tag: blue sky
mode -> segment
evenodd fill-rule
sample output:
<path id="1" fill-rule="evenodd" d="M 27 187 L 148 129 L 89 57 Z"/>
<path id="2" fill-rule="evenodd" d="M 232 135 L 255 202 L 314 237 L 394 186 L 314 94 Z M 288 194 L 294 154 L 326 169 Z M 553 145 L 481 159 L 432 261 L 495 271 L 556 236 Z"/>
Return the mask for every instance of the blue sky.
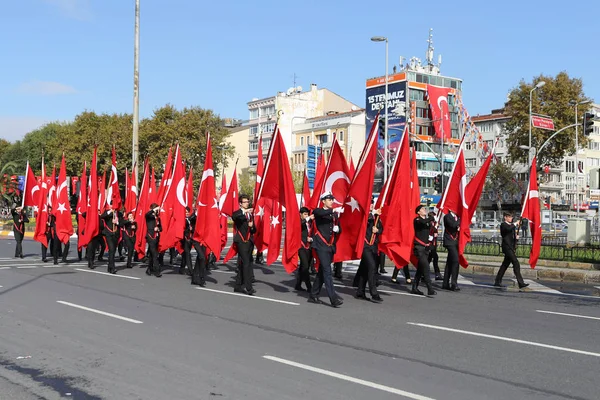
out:
<path id="1" fill-rule="evenodd" d="M 298 84 L 307 89 L 311 83 L 327 88 L 364 107 L 366 78 L 384 74 L 384 44 L 369 41 L 375 34 L 389 37 L 390 72 L 401 56 L 424 58 L 429 27 L 433 28 L 435 52 L 443 55 L 442 74 L 463 79 L 463 98 L 471 115 L 486 113 L 503 105 L 508 91 L 522 79 L 528 80 L 541 73 L 553 75 L 564 69 L 572 76 L 583 78 L 585 94 L 600 102 L 597 47 L 600 30 L 594 19 L 600 12 L 600 2 L 585 2 L 585 10 L 564 9 L 565 3 L 556 1 L 457 1 L 401 2 L 373 3 L 350 0 L 259 1 L 141 0 L 140 107 L 141 117 L 150 116 L 153 109 L 169 103 L 179 107 L 194 105 L 212 109 L 221 116 L 248 119 L 246 103 L 255 97 L 267 97 L 292 86 L 294 73 Z M 134 0 L 21 0 L 3 2 L 0 6 L 0 117 L 0 136 L 13 141 L 45 121 L 70 120 L 85 109 L 100 112 L 132 112 L 133 38 Z"/>

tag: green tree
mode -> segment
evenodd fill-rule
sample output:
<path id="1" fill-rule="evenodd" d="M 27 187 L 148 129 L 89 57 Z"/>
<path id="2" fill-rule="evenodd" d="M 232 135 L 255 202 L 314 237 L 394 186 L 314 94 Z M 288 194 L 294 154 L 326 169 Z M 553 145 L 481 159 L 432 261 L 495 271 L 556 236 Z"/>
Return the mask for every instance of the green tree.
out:
<path id="1" fill-rule="evenodd" d="M 484 190 L 489 194 L 491 199 L 497 202 L 498 210 L 502 210 L 502 202 L 507 199 L 521 193 L 521 189 L 515 177 L 515 173 L 510 165 L 500 162 L 495 162 L 491 167 L 487 177 Z"/>
<path id="2" fill-rule="evenodd" d="M 3 157 L 6 152 L 12 145 L 8 140 L 4 139 L 0 139 L 0 164 L 2 163 Z"/>
<path id="3" fill-rule="evenodd" d="M 505 113 L 511 118 L 505 125 L 504 132 L 508 135 L 507 142 L 508 150 L 512 160 L 526 163 L 528 158 L 527 151 L 518 147 L 529 144 L 529 98 L 531 89 L 541 81 L 546 82 L 544 86 L 535 90 L 532 96 L 532 113 L 546 115 L 551 117 L 557 130 L 574 123 L 575 119 L 574 103 L 588 100 L 583 91 L 583 84 L 581 79 L 569 77 L 565 71 L 558 73 L 555 77 L 542 75 L 534 77 L 532 83 L 521 81 L 518 86 L 511 90 L 508 101 L 505 107 Z M 538 156 L 538 165 L 549 164 L 555 166 L 561 163 L 565 155 L 574 153 L 574 127 L 556 136 L 553 140 Z M 554 131 L 532 128 L 532 146 L 538 148 L 555 132 Z M 579 138 L 579 146 L 584 147 L 588 141 L 580 133 Z M 585 110 L 581 106 L 578 111 L 580 121 Z"/>
<path id="4" fill-rule="evenodd" d="M 238 181 L 239 193 L 247 195 L 252 199 L 252 202 L 254 202 L 253 195 L 256 179 L 256 175 L 255 171 L 251 171 L 248 167 L 240 170 L 238 177 Z"/>

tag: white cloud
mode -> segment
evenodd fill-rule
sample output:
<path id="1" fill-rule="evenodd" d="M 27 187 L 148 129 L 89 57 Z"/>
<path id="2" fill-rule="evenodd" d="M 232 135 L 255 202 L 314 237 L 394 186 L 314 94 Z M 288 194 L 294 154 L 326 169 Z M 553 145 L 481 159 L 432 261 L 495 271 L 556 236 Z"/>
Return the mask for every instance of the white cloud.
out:
<path id="1" fill-rule="evenodd" d="M 0 116 L 0 137 L 11 142 L 22 139 L 25 134 L 33 130 L 38 128 L 48 122 L 46 119 L 38 117 L 22 117 Z"/>
<path id="2" fill-rule="evenodd" d="M 16 90 L 17 93 L 37 95 L 52 95 L 69 94 L 73 94 L 77 93 L 77 90 L 71 86 L 57 82 L 47 81 L 33 81 L 21 84 Z"/>
<path id="3" fill-rule="evenodd" d="M 92 15 L 90 7 L 90 0 L 42 0 L 46 3 L 52 5 L 56 7 L 67 17 L 79 20 L 90 20 Z"/>

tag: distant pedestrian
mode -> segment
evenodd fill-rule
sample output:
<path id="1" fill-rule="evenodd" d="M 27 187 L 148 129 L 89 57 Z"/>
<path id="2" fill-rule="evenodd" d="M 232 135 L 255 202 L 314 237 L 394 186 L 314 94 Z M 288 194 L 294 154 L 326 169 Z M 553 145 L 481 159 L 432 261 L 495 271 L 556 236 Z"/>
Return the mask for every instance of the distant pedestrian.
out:
<path id="1" fill-rule="evenodd" d="M 16 241 L 15 258 L 18 257 L 23 258 L 22 243 L 24 236 L 25 228 L 25 224 L 29 222 L 29 220 L 25 211 L 22 207 L 17 207 L 12 210 L 13 223 L 13 227 L 14 237 Z"/>
<path id="2" fill-rule="evenodd" d="M 521 222 L 520 220 L 522 235 L 523 237 L 527 237 L 528 226 L 529 222 L 528 219 L 524 218 L 521 218 Z"/>
<path id="3" fill-rule="evenodd" d="M 500 226 L 500 230 L 502 238 L 502 250 L 505 255 L 503 262 L 501 265 L 495 280 L 494 286 L 498 287 L 502 287 L 501 282 L 505 272 L 510 264 L 512 263 L 515 276 L 518 282 L 519 289 L 526 288 L 530 284 L 526 284 L 523 279 L 520 272 L 520 264 L 515 253 L 517 241 L 519 237 L 518 234 L 518 224 L 513 224 L 513 217 L 511 213 L 505 212 L 504 215 L 504 221 Z"/>

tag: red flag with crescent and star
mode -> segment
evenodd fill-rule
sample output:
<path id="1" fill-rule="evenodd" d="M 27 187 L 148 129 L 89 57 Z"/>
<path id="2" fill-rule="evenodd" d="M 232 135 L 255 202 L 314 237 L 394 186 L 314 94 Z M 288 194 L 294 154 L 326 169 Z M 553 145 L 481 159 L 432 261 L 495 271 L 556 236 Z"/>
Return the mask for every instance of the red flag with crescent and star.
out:
<path id="1" fill-rule="evenodd" d="M 334 197 L 334 207 L 340 207 L 344 202 L 350 186 L 350 173 L 346 159 L 340 146 L 336 138 L 333 143 L 329 159 L 325 170 L 320 179 L 315 184 L 309 208 L 314 209 L 320 206 L 320 197 L 323 193 L 330 192 Z"/>
<path id="2" fill-rule="evenodd" d="M 88 162 L 84 161 L 83 169 L 81 175 L 77 207 L 77 231 L 78 235 L 77 240 L 77 246 L 80 251 L 82 247 L 81 241 L 83 233 L 85 226 L 85 219 L 82 214 L 87 213 L 88 204 L 87 201 L 87 187 L 88 183 L 87 172 L 87 163 Z"/>
<path id="3" fill-rule="evenodd" d="M 64 154 L 63 153 L 59 174 L 56 193 L 56 209 L 54 210 L 56 231 L 59 240 L 64 244 L 69 241 L 74 232 L 71 216 L 71 212 L 68 192 L 67 188 L 68 188 L 66 173 L 66 163 Z"/>
<path id="4" fill-rule="evenodd" d="M 26 172 L 26 177 L 23 192 L 23 196 L 22 207 L 32 207 L 37 205 L 39 197 L 40 190 L 40 186 L 29 164 L 29 161 L 27 161 Z"/>
<path id="5" fill-rule="evenodd" d="M 120 210 L 122 206 L 122 201 L 119 188 L 117 171 L 116 150 L 114 144 L 112 150 L 112 161 L 110 179 L 109 188 L 108 186 L 107 202 L 111 202 L 112 208 L 114 210 Z"/>
<path id="6" fill-rule="evenodd" d="M 41 188 L 39 192 L 37 204 L 38 211 L 37 209 L 36 223 L 34 235 L 34 240 L 39 242 L 46 247 L 48 247 L 46 233 L 48 217 L 47 203 L 48 191 L 48 185 L 47 183 L 45 165 L 43 155 L 42 157 L 42 167 L 41 182 L 40 184 Z"/>
<path id="7" fill-rule="evenodd" d="M 448 96 L 451 90 L 450 88 L 439 87 L 431 85 L 427 85 L 427 94 L 429 101 L 435 133 L 435 136 L 439 139 L 447 140 L 447 138 L 451 137 L 451 124 L 449 115 Z"/>
<path id="8" fill-rule="evenodd" d="M 539 258 L 541 247 L 541 238 L 542 234 L 541 223 L 541 216 L 536 167 L 537 157 L 533 157 L 532 163 L 530 171 L 528 188 L 521 214 L 521 218 L 525 218 L 529 221 L 532 240 L 532 245 L 529 260 L 530 267 L 534 269 Z"/>
<path id="9" fill-rule="evenodd" d="M 186 186 L 185 167 L 182 161 L 180 148 L 178 144 L 175 151 L 175 160 L 170 179 L 170 183 L 167 187 L 165 191 L 163 204 L 161 210 L 161 222 L 163 227 L 163 231 L 159 240 L 159 251 L 164 251 L 172 247 L 176 247 L 182 253 L 181 242 L 184 236 L 185 226 L 186 222 L 185 209 L 187 202 L 185 198 L 186 194 Z M 162 213 L 163 209 L 166 212 Z"/>

